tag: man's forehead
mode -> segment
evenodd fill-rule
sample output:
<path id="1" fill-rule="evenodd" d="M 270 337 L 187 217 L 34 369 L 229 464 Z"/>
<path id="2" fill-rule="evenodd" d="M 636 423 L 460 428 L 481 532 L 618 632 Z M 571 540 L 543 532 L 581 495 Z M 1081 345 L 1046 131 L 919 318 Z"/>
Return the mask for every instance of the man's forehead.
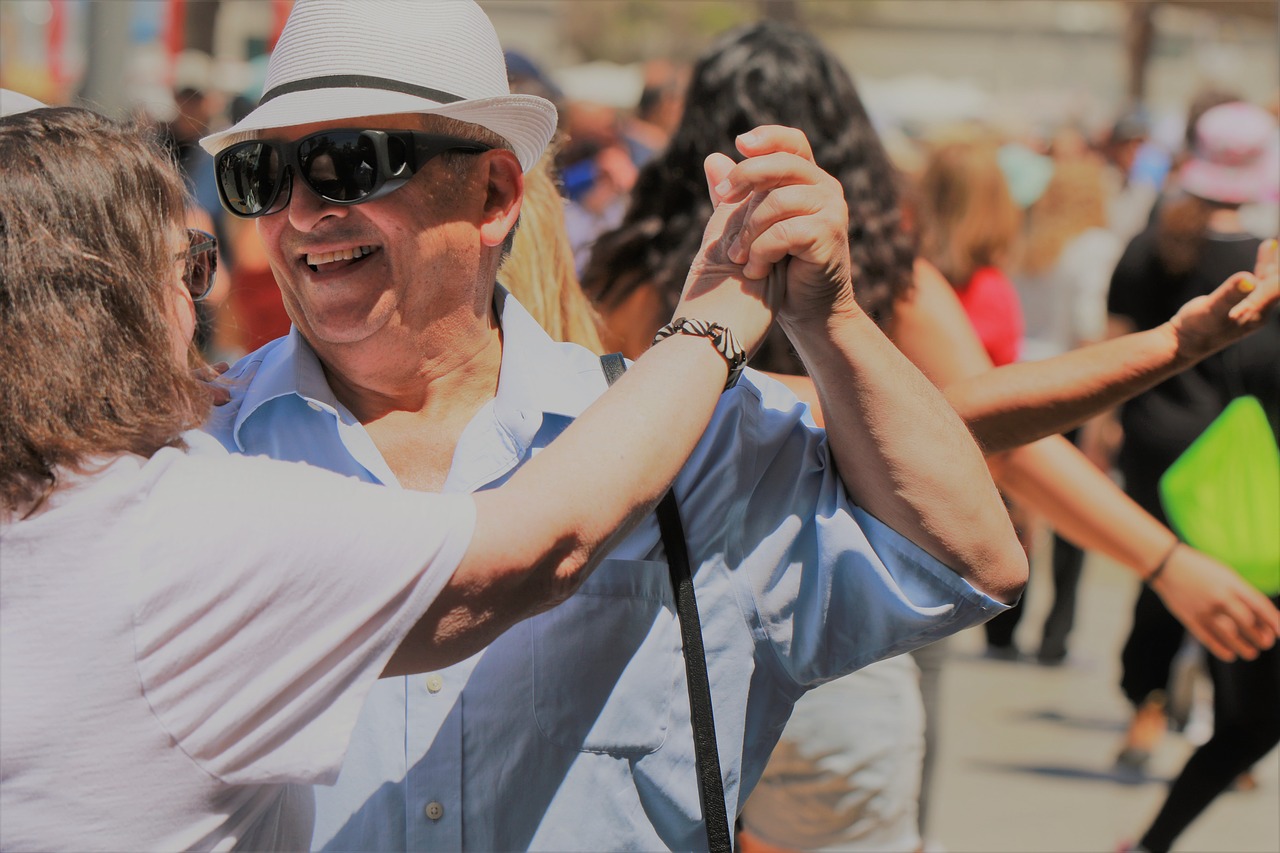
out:
<path id="1" fill-rule="evenodd" d="M 327 130 L 346 129 L 365 130 L 369 129 L 384 130 L 435 130 L 444 120 L 431 114 L 410 113 L 370 116 L 318 122 L 261 130 L 258 138 L 285 141 L 296 140 L 312 134 Z"/>

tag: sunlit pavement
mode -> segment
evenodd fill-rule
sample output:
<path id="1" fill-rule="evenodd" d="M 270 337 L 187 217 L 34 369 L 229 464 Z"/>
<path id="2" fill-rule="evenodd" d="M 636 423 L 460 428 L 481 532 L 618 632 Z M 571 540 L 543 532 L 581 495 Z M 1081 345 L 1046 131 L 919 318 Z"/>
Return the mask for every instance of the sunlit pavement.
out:
<path id="1" fill-rule="evenodd" d="M 1119 651 L 1126 635 L 1136 583 L 1131 574 L 1091 555 L 1086 567 L 1067 664 L 1054 668 L 984 659 L 981 628 L 953 638 L 944 675 L 942 728 L 930 823 L 930 846 L 955 853 L 1079 853 L 1116 850 L 1119 842 L 1139 836 L 1163 801 L 1166 788 L 1193 748 L 1184 736 L 1171 732 L 1151 759 L 1147 781 L 1124 783 L 1111 772 L 1129 710 L 1119 690 Z M 1280 850 L 1280 752 L 1273 751 L 1255 768 L 1258 785 L 1253 791 L 1222 794 L 1181 837 L 1175 851 L 1219 851 L 1223 853 L 1275 853 Z M 1018 641 L 1023 651 L 1034 654 L 1052 585 L 1045 563 L 1034 565 L 1027 612 L 1019 626 Z"/>

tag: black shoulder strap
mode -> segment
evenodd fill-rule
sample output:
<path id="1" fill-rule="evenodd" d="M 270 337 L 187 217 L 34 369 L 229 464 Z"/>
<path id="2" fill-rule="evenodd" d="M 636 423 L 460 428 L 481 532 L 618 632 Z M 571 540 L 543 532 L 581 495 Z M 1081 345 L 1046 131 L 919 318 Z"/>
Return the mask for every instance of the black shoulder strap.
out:
<path id="1" fill-rule="evenodd" d="M 683 527 L 673 489 L 668 491 L 655 509 L 667 558 L 683 645 L 699 782 L 699 790 L 706 828 L 709 850 L 718 853 L 731 852 L 733 839 L 729 828 L 715 733 L 712 702 L 700 621 Z M 626 370 L 625 360 L 619 352 L 601 356 L 601 367 L 611 386 Z"/>
<path id="2" fill-rule="evenodd" d="M 627 369 L 624 356 L 619 352 L 605 354 L 600 356 L 601 367 L 609 386 L 613 385 L 623 374 Z"/>

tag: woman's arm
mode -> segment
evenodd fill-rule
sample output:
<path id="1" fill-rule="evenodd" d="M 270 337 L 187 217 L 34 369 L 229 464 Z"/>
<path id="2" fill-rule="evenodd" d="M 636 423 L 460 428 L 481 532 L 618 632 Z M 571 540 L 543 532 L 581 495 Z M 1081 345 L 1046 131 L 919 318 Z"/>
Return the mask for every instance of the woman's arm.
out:
<path id="1" fill-rule="evenodd" d="M 1177 536 L 1143 510 L 1063 438 L 1053 437 L 991 459 L 992 472 L 999 486 L 1045 515 L 1060 533 L 1083 548 L 1102 551 L 1145 578 L 1166 555 Z M 1253 657 L 1257 651 L 1271 647 L 1280 633 L 1280 614 L 1265 596 L 1248 586 L 1228 567 L 1188 547 L 1178 547 L 1153 588 L 1188 629 L 1220 658 Z M 995 381 L 1004 368 L 993 368 L 945 280 L 939 279 L 946 292 L 927 283 L 896 308 L 889 336 L 929 377 L 946 390 L 959 381 Z"/>
<path id="2" fill-rule="evenodd" d="M 1060 535 L 1082 548 L 1102 553 L 1133 570 L 1141 578 L 1150 577 L 1163 559 L 1168 561 L 1151 586 L 1175 617 L 1216 656 L 1224 660 L 1255 658 L 1259 651 L 1271 647 L 1280 634 L 1280 610 L 1229 567 L 1188 546 L 1173 547 L 1178 537 L 1132 500 L 1067 440 L 1056 435 L 988 459 L 995 479 L 1009 495 L 1040 512 Z"/>
<path id="3" fill-rule="evenodd" d="M 941 385 L 948 400 L 972 430 L 980 445 L 990 454 L 1075 428 L 1088 419 L 1148 389 L 1263 326 L 1267 312 L 1280 302 L 1280 276 L 1275 239 L 1260 246 L 1255 273 L 1237 273 L 1208 295 L 1191 300 L 1170 320 L 1157 328 L 1086 346 L 1050 359 L 1006 365 L 978 375 L 962 376 Z M 933 363 L 940 353 L 953 352 L 964 343 L 959 339 L 969 326 L 951 287 L 932 266 L 920 260 L 916 267 L 915 292 L 899 309 L 910 313 L 912 326 L 921 325 L 923 340 L 902 341 L 922 357 L 916 363 Z"/>

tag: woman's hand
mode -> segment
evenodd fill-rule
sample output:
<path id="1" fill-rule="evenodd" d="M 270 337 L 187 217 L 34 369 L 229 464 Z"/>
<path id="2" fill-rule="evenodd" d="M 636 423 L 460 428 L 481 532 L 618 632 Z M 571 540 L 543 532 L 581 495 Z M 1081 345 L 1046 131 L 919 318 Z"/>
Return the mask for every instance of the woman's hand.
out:
<path id="1" fill-rule="evenodd" d="M 1169 558 L 1165 570 L 1150 584 L 1172 614 L 1215 656 L 1225 661 L 1241 658 L 1252 661 L 1261 652 L 1273 646 L 1280 633 L 1280 613 L 1267 597 L 1250 585 L 1236 572 L 1214 559 L 1183 544 L 1176 548 Z"/>
<path id="2" fill-rule="evenodd" d="M 1259 247 L 1254 272 L 1237 272 L 1211 293 L 1188 301 L 1169 322 L 1177 335 L 1179 351 L 1192 361 L 1197 361 L 1243 338 L 1263 325 L 1270 311 L 1280 304 L 1280 250 L 1275 239 L 1269 239 Z"/>
<path id="3" fill-rule="evenodd" d="M 198 380 L 204 383 L 209 394 L 212 405 L 220 406 L 230 402 L 231 396 L 229 389 L 220 381 L 221 376 L 226 373 L 230 366 L 227 362 L 217 362 L 217 363 L 196 368 L 193 372 Z"/>

